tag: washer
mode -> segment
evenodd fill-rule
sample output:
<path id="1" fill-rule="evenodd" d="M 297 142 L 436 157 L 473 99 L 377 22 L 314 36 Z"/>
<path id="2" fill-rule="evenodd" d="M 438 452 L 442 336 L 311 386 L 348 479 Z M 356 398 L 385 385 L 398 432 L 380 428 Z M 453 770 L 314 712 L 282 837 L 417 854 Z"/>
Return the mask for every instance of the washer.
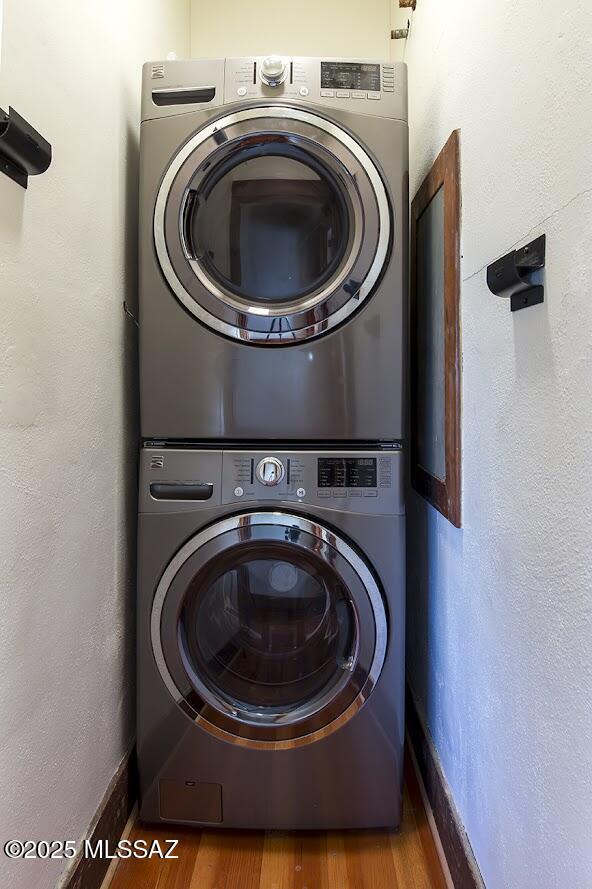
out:
<path id="1" fill-rule="evenodd" d="M 140 361 L 142 438 L 202 440 L 314 440 L 389 441 L 403 439 L 403 380 L 408 227 L 408 146 L 406 69 L 403 64 L 302 58 L 251 58 L 147 63 L 143 75 L 140 195 Z"/>
<path id="2" fill-rule="evenodd" d="M 337 451 L 198 450 L 173 444 L 143 447 L 140 460 L 137 715 L 142 820 L 259 829 L 314 829 L 396 827 L 401 815 L 404 721 L 404 525 L 402 453 L 393 449 Z"/>

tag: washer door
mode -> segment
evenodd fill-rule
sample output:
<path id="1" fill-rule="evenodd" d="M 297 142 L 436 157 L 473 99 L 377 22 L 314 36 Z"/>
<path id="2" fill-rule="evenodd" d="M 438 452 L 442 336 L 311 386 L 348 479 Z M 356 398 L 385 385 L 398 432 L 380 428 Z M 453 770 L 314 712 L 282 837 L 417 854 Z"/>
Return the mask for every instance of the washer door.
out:
<path id="1" fill-rule="evenodd" d="M 154 657 L 167 687 L 179 705 L 207 730 L 246 746 L 287 746 L 312 741 L 338 728 L 357 712 L 369 695 L 381 671 L 386 651 L 387 624 L 382 597 L 371 571 L 351 546 L 327 528 L 300 516 L 275 512 L 242 514 L 219 522 L 192 537 L 175 556 L 162 576 L 154 598 L 151 627 Z"/>
<path id="2" fill-rule="evenodd" d="M 387 193 L 375 164 L 360 144 L 336 124 L 303 109 L 259 106 L 224 116 L 195 133 L 175 156 L 163 178 L 155 205 L 154 228 L 156 251 L 164 276 L 178 299 L 197 318 L 220 333 L 242 341 L 263 344 L 292 344 L 318 335 L 341 323 L 369 296 L 386 263 L 391 235 L 391 220 Z"/>

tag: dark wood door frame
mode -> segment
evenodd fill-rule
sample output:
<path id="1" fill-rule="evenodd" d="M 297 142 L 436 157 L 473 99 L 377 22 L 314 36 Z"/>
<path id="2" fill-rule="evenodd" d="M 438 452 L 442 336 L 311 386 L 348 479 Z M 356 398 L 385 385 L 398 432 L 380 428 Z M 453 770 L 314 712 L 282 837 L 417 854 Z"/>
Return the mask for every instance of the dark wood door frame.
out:
<path id="1" fill-rule="evenodd" d="M 411 206 L 410 332 L 411 396 L 411 471 L 413 487 L 457 527 L 461 527 L 461 358 L 460 335 L 460 168 L 459 130 L 454 130 L 416 194 Z M 421 359 L 418 346 L 417 243 L 418 221 L 439 190 L 443 188 L 444 208 L 444 378 L 445 452 L 445 479 L 438 478 L 421 465 L 418 458 L 418 428 L 419 410 L 418 364 Z"/>

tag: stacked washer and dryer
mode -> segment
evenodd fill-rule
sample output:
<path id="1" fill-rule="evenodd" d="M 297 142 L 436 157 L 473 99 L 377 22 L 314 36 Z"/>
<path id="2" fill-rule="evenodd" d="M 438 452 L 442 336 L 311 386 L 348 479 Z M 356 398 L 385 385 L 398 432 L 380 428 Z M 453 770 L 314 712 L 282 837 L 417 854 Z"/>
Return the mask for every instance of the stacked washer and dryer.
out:
<path id="1" fill-rule="evenodd" d="M 334 59 L 255 58 L 147 63 L 143 72 L 140 231 L 140 359 L 142 448 L 140 453 L 137 701 L 141 818 L 150 821 L 242 828 L 316 829 L 396 826 L 400 820 L 404 729 L 404 598 L 403 381 L 406 304 L 408 138 L 406 68 L 400 64 Z"/>

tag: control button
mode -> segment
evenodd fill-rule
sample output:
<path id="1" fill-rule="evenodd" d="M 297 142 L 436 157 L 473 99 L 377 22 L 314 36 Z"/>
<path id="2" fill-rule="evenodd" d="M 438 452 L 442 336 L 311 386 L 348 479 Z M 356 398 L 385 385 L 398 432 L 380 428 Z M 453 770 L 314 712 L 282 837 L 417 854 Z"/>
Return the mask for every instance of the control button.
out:
<path id="1" fill-rule="evenodd" d="M 309 91 L 308 87 L 304 86 L 301 86 L 299 90 L 300 95 L 304 97 L 308 96 L 309 95 Z"/>
<path id="2" fill-rule="evenodd" d="M 263 60 L 260 67 L 260 76 L 262 81 L 267 85 L 271 87 L 277 87 L 286 79 L 287 73 L 287 67 L 284 61 L 280 58 L 276 56 L 270 56 Z"/>
<path id="3" fill-rule="evenodd" d="M 377 490 L 368 489 L 370 490 L 364 490 L 364 497 L 376 497 L 379 495 L 378 494 Z"/>
<path id="4" fill-rule="evenodd" d="M 383 85 L 383 90 L 386 92 L 394 92 L 394 86 Z"/>
<path id="5" fill-rule="evenodd" d="M 237 95 L 241 97 L 244 97 L 247 93 L 247 88 L 243 86 L 244 87 L 239 87 L 237 90 Z"/>
<path id="6" fill-rule="evenodd" d="M 303 498 L 305 496 L 306 492 L 306 491 L 303 487 L 299 487 L 296 492 L 296 493 L 299 498 Z"/>
<path id="7" fill-rule="evenodd" d="M 234 495 L 237 497 L 242 497 L 244 493 L 244 489 L 242 487 L 238 486 L 234 489 Z"/>
<path id="8" fill-rule="evenodd" d="M 380 100 L 381 98 L 381 93 L 378 91 L 369 91 L 367 95 L 367 98 L 371 100 Z"/>
<path id="9" fill-rule="evenodd" d="M 333 495 L 331 491 L 326 489 L 322 489 L 317 491 L 317 496 L 320 498 L 329 498 Z"/>
<path id="10" fill-rule="evenodd" d="M 320 96 L 323 97 L 330 98 L 334 98 L 335 96 L 335 90 L 331 89 L 321 89 L 320 92 Z"/>
<path id="11" fill-rule="evenodd" d="M 363 91 L 357 90 L 353 90 L 351 93 L 352 98 L 359 99 L 365 99 L 367 94 Z"/>
<path id="12" fill-rule="evenodd" d="M 256 475 L 258 480 L 266 486 L 274 486 L 280 483 L 284 476 L 284 467 L 281 461 L 274 457 L 264 457 L 258 464 L 256 468 Z"/>
<path id="13" fill-rule="evenodd" d="M 340 498 L 344 498 L 347 496 L 347 492 L 343 489 L 336 489 L 334 490 L 333 491 L 333 496 L 336 497 Z"/>
<path id="14" fill-rule="evenodd" d="M 348 90 L 337 90 L 335 95 L 339 98 L 349 98 L 350 96 L 350 91 Z"/>
<path id="15" fill-rule="evenodd" d="M 360 490 L 353 490 L 349 491 L 349 497 L 362 497 L 362 491 Z"/>

